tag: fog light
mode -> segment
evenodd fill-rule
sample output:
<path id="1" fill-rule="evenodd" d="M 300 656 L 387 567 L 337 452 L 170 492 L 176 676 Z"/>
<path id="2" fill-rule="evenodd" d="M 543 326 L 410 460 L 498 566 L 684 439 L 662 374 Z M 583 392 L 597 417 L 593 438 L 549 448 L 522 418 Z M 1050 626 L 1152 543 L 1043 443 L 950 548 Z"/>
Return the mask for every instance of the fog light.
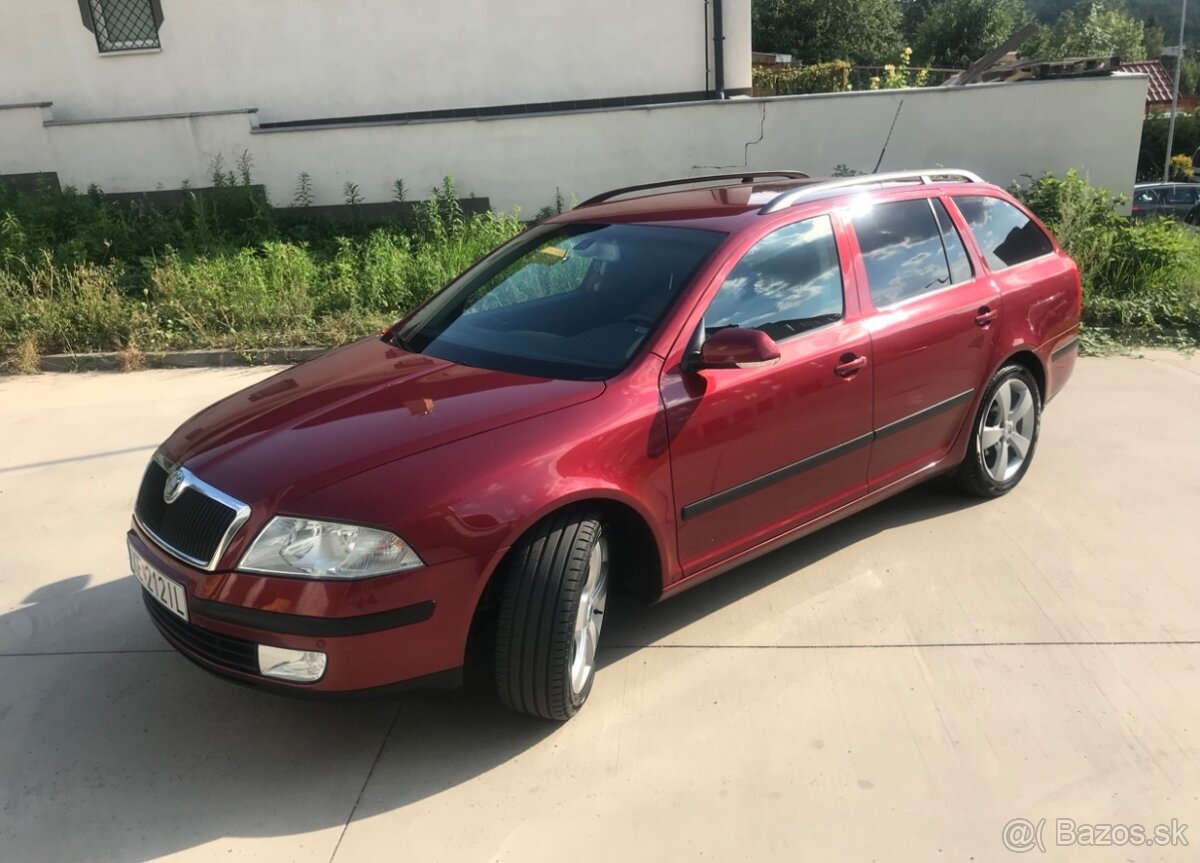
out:
<path id="1" fill-rule="evenodd" d="M 291 681 L 311 683 L 317 681 L 323 676 L 327 662 L 326 654 L 316 651 L 301 651 L 258 644 L 257 652 L 260 671 L 265 676 Z"/>

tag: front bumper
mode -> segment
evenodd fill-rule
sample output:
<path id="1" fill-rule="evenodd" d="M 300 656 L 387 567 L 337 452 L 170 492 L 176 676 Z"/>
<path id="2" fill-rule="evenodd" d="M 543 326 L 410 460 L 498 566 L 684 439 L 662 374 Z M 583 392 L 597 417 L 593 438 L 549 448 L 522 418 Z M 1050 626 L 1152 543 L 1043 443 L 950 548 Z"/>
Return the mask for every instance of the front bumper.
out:
<path id="1" fill-rule="evenodd" d="M 196 569 L 165 553 L 134 525 L 129 534 L 130 545 L 153 567 L 185 587 L 190 621 L 186 622 L 161 607 L 143 591 L 152 621 L 171 645 L 201 667 L 234 680 L 298 694 L 330 694 L 388 690 L 400 685 L 423 681 L 440 686 L 455 682 L 463 664 L 470 624 L 493 557 L 466 558 L 403 573 L 355 582 L 332 582 L 237 573 L 211 573 Z M 328 657 L 324 675 L 315 683 L 295 684 L 259 675 L 256 646 L 260 644 L 299 650 L 320 651 Z"/>

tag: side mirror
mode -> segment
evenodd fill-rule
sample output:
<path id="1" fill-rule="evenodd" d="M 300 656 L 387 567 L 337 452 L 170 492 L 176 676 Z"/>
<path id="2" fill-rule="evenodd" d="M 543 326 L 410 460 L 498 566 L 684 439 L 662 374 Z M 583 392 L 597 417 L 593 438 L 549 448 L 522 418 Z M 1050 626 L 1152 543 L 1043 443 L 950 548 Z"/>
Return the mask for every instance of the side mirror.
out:
<path id="1" fill-rule="evenodd" d="M 778 346 L 769 336 L 759 330 L 730 327 L 719 330 L 705 340 L 698 353 L 691 359 L 689 371 L 705 369 L 744 369 L 771 365 L 779 361 L 781 356 Z"/>

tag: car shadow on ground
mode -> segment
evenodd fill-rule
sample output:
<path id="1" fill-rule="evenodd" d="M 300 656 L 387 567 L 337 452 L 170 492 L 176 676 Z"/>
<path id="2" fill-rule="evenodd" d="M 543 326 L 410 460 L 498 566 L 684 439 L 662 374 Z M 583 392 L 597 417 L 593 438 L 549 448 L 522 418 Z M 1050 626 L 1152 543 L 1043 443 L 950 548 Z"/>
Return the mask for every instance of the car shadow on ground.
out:
<path id="1" fill-rule="evenodd" d="M 833 554 L 877 534 L 973 507 L 984 501 L 960 493 L 947 481 L 939 479 L 914 488 L 699 585 L 656 605 L 639 604 L 624 597 L 617 597 L 610 627 L 606 629 L 601 644 L 600 668 L 612 664 L 788 577 L 804 579 L 804 569 Z M 844 579 L 855 577 L 858 573 L 846 572 Z"/>
<path id="2" fill-rule="evenodd" d="M 211 843 L 214 856 L 226 838 L 288 836 L 341 827 L 357 805 L 357 818 L 396 810 L 475 779 L 555 734 L 561 726 L 509 713 L 480 691 L 420 694 L 393 701 L 316 703 L 279 697 L 216 679 L 177 655 L 151 628 L 132 577 L 87 588 L 88 576 L 75 575 L 37 589 L 21 608 L 0 616 L 0 797 L 0 846 L 13 850 L 13 859 L 99 859 L 146 860 Z M 654 607 L 617 602 L 601 665 L 610 664 L 786 577 L 803 578 L 802 568 L 875 533 L 963 509 L 972 502 L 934 485 L 915 489 Z M 79 649 L 80 632 L 97 647 Z M 603 698 L 603 666 L 595 695 Z"/>

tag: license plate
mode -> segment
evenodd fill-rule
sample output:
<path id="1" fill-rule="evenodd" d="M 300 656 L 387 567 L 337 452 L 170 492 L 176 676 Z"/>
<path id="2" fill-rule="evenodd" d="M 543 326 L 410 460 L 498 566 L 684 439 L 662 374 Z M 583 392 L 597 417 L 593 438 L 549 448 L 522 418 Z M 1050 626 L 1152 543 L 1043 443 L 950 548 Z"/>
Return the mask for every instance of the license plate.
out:
<path id="1" fill-rule="evenodd" d="M 131 544 L 129 550 L 132 573 L 151 596 L 164 607 L 185 621 L 189 620 L 185 588 L 181 584 L 165 576 L 144 560 Z"/>

